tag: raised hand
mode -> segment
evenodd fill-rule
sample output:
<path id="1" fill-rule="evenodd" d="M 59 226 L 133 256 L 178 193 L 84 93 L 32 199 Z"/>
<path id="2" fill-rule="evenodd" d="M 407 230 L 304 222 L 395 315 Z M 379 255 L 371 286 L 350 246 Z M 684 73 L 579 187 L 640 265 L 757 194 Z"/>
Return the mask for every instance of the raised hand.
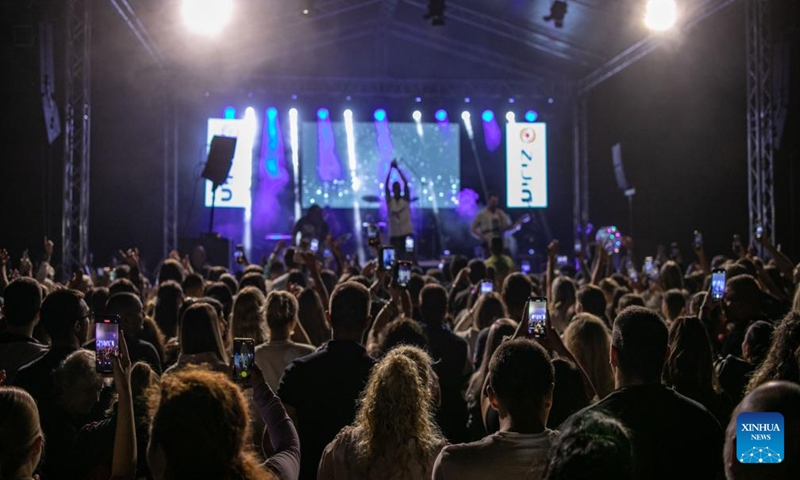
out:
<path id="1" fill-rule="evenodd" d="M 120 395 L 130 395 L 130 388 L 131 362 L 126 342 L 122 329 L 120 329 L 119 342 L 119 347 L 117 353 L 112 358 L 113 375 L 116 392 Z"/>
<path id="2" fill-rule="evenodd" d="M 19 274 L 22 276 L 31 276 L 33 266 L 31 261 L 27 256 L 23 256 L 19 262 Z"/>
<path id="3" fill-rule="evenodd" d="M 547 247 L 547 251 L 548 259 L 555 259 L 558 253 L 559 241 L 558 239 L 553 239 L 548 245 Z"/>
<path id="4" fill-rule="evenodd" d="M 134 247 L 127 250 L 128 251 L 119 250 L 119 254 L 124 262 L 131 267 L 138 267 L 140 258 L 139 255 L 139 251 L 137 247 Z"/>
<path id="5" fill-rule="evenodd" d="M 51 240 L 46 236 L 44 238 L 44 242 L 45 260 L 49 262 L 49 261 L 52 256 L 54 248 L 54 242 Z"/>

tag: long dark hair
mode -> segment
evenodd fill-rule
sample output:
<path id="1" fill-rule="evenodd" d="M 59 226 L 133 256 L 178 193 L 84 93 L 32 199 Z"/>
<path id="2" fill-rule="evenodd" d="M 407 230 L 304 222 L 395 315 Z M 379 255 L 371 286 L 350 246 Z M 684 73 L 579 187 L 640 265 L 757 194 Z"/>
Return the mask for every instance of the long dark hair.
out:
<path id="1" fill-rule="evenodd" d="M 490 361 L 492 356 L 503 340 L 505 336 L 512 336 L 517 328 L 517 324 L 513 320 L 507 319 L 499 319 L 490 327 L 480 367 L 473 374 L 470 380 L 466 395 L 467 401 L 471 404 L 476 402 L 480 402 L 481 391 L 487 375 Z"/>
<path id="2" fill-rule="evenodd" d="M 699 317 L 679 317 L 672 324 L 669 330 L 669 345 L 671 349 L 670 355 L 664 367 L 663 376 L 663 381 L 680 393 L 698 401 L 702 398 L 715 393 L 718 384 L 713 364 L 712 350 L 707 332 Z"/>

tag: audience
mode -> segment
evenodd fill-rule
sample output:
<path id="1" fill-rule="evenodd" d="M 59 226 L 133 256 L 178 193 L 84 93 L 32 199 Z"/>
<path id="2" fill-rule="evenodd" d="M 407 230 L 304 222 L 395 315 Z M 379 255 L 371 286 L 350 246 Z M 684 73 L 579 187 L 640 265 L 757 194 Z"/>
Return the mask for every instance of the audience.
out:
<path id="1" fill-rule="evenodd" d="M 223 373 L 229 373 L 228 357 L 222 341 L 221 330 L 217 314 L 213 307 L 206 303 L 199 302 L 192 305 L 184 312 L 181 322 L 181 327 L 179 341 L 180 352 L 176 363 L 163 372 L 167 374 L 173 373 L 190 365 L 201 366 L 206 369 Z"/>
<path id="2" fill-rule="evenodd" d="M 752 391 L 760 385 L 772 380 L 786 380 L 800 384 L 800 312 L 792 311 L 783 318 L 775 327 L 772 337 L 772 343 L 762 363 L 753 373 L 747 387 L 748 392 Z"/>
<path id="3" fill-rule="evenodd" d="M 19 368 L 46 354 L 47 346 L 33 338 L 34 328 L 39 320 L 39 312 L 42 301 L 42 289 L 37 281 L 28 277 L 21 277 L 10 282 L 3 291 L 4 301 L 2 308 L 3 317 L 0 332 L 0 369 L 5 370 L 8 383 L 13 381 Z"/>
<path id="4" fill-rule="evenodd" d="M 588 313 L 594 315 L 608 325 L 608 320 L 606 316 L 606 301 L 604 293 L 600 288 L 593 285 L 584 285 L 578 290 L 577 294 L 576 313 Z"/>
<path id="5" fill-rule="evenodd" d="M 605 323 L 597 316 L 587 313 L 581 313 L 574 316 L 564 332 L 563 339 L 565 345 L 575 357 L 588 376 L 597 393 L 599 398 L 603 398 L 614 390 L 614 380 L 612 370 L 608 360 L 610 353 L 611 335 Z"/>
<path id="6" fill-rule="evenodd" d="M 736 404 L 743 398 L 747 384 L 754 370 L 761 365 L 770 347 L 774 328 L 772 323 L 764 321 L 756 321 L 748 327 L 742 347 L 742 357 L 730 355 L 720 360 L 716 367 L 720 385 Z"/>
<path id="7" fill-rule="evenodd" d="M 313 346 L 318 347 L 330 340 L 331 336 L 330 328 L 326 321 L 325 308 L 319 295 L 314 289 L 303 289 L 297 297 L 298 305 L 298 321 L 308 336 Z"/>

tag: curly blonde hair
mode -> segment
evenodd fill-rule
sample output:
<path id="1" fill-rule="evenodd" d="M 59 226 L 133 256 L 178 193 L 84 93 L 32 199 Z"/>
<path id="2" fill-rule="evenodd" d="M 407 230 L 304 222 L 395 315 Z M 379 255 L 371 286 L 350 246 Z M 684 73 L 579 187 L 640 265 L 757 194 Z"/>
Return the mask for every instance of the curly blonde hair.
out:
<path id="1" fill-rule="evenodd" d="M 430 382 L 430 357 L 423 351 L 415 347 L 405 346 L 392 350 L 374 367 L 362 397 L 354 425 L 356 437 L 356 454 L 369 478 L 375 472 L 369 472 L 372 466 L 392 465 L 397 466 L 390 472 L 380 471 L 380 478 L 407 478 L 413 476 L 428 476 L 432 458 L 436 456 L 444 441 L 433 418 Z"/>

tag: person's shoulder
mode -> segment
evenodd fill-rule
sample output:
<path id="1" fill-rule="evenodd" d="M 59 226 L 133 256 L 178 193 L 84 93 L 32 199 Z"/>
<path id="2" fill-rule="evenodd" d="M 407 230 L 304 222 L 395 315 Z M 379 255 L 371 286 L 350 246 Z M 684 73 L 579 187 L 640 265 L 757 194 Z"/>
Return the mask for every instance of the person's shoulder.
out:
<path id="1" fill-rule="evenodd" d="M 442 461 L 454 462 L 458 463 L 462 459 L 466 459 L 471 458 L 478 452 L 485 450 L 490 447 L 495 443 L 492 435 L 489 435 L 477 441 L 466 443 L 452 444 L 444 446 L 441 451 Z"/>
<path id="2" fill-rule="evenodd" d="M 676 409 L 680 411 L 680 414 L 688 418 L 693 418 L 699 422 L 713 423 L 719 428 L 720 428 L 719 424 L 713 414 L 702 404 L 670 388 L 668 390 Z"/>

